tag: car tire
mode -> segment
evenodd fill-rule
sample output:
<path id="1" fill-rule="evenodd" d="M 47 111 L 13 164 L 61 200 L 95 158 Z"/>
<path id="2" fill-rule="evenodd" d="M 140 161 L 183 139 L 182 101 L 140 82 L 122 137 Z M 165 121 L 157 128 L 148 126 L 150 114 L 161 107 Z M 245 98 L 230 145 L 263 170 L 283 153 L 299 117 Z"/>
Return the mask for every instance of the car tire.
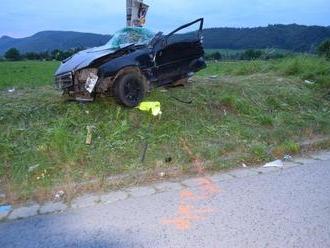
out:
<path id="1" fill-rule="evenodd" d="M 125 74 L 120 77 L 116 81 L 114 85 L 114 95 L 117 101 L 118 102 L 123 105 L 127 107 L 135 107 L 139 105 L 139 104 L 143 99 L 145 95 L 146 91 L 146 87 L 144 81 L 145 81 L 143 77 L 140 73 L 134 72 L 130 72 L 132 73 Z"/>

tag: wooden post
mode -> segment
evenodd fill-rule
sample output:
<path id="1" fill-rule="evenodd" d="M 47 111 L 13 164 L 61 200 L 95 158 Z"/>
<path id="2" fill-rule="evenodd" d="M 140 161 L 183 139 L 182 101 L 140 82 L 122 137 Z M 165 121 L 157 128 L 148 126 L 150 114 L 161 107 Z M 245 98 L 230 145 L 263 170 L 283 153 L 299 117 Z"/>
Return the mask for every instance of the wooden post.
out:
<path id="1" fill-rule="evenodd" d="M 149 6 L 143 3 L 143 0 L 126 0 L 127 2 L 127 26 L 130 27 L 141 27 L 145 24 L 145 20 Z"/>

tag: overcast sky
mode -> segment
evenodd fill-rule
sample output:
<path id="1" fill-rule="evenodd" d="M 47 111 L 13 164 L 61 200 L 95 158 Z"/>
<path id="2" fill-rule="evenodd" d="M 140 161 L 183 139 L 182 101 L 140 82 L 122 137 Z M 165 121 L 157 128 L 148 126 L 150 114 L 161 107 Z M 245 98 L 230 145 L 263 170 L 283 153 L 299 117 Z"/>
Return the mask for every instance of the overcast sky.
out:
<path id="1" fill-rule="evenodd" d="M 330 0 L 199 0 L 144 0 L 144 2 L 151 5 L 150 11 L 148 15 L 147 26 L 155 31 L 169 31 L 179 25 L 184 23 L 201 17 L 205 17 L 207 27 L 245 27 L 266 26 L 269 24 L 286 24 L 293 23 L 311 25 L 330 25 Z M 108 34 L 113 32 L 125 25 L 126 12 L 125 5 L 127 0 L 1 0 L 0 21 L 0 36 L 5 35 L 16 37 L 22 37 L 29 36 L 37 32 L 47 30 L 67 30 Z"/>

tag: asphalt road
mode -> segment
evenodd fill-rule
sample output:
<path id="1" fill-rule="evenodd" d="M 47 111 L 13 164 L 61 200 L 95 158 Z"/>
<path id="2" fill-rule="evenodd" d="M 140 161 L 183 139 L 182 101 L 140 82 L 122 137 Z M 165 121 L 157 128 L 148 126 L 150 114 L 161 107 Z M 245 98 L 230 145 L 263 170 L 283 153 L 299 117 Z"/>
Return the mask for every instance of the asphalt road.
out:
<path id="1" fill-rule="evenodd" d="M 222 182 L 215 182 L 205 178 L 206 183 L 202 186 L 155 194 L 138 198 L 131 198 L 108 205 L 97 205 L 97 207 L 72 210 L 64 213 L 37 217 L 0 224 L 0 248 L 27 247 L 113 247 L 117 248 L 126 247 L 176 247 L 282 247 L 330 247 L 330 160 L 328 161 L 316 161 L 310 164 L 252 177 L 238 178 Z"/>

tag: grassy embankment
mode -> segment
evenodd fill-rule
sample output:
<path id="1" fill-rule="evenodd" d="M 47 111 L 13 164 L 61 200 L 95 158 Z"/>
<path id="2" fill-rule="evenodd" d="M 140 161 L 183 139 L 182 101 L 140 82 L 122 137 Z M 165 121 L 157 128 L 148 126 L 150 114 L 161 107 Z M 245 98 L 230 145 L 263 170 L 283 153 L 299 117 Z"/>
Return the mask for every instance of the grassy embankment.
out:
<path id="1" fill-rule="evenodd" d="M 159 89 L 153 92 L 147 99 L 161 101 L 163 114 L 161 119 L 154 119 L 151 132 L 147 135 L 149 115 L 134 109 L 127 109 L 119 106 L 111 99 L 98 99 L 94 104 L 82 105 L 75 103 L 65 103 L 58 92 L 54 90 L 51 84 L 53 74 L 58 64 L 54 62 L 30 62 L 0 63 L 0 166 L 1 188 L 5 188 L 9 201 L 47 195 L 57 185 L 70 184 L 84 180 L 97 179 L 120 173 L 178 167 L 178 171 L 192 171 L 196 161 L 204 161 L 204 166 L 210 170 L 217 170 L 244 164 L 253 165 L 281 157 L 286 154 L 294 154 L 300 151 L 299 143 L 307 139 L 330 135 L 330 63 L 320 58 L 306 57 L 299 57 L 273 61 L 260 61 L 210 64 L 208 68 L 197 75 L 192 85 L 185 88 L 175 88 L 165 92 Z M 85 145 L 87 125 L 95 126 L 92 146 Z M 150 143 L 145 164 L 139 163 L 145 137 Z M 169 97 L 171 95 L 187 100 L 192 98 L 193 104 L 187 105 Z M 8 93 L 7 89 L 16 87 L 16 92 Z M 209 75 L 218 75 L 217 79 L 209 79 Z M 316 84 L 307 84 L 304 80 L 312 81 Z"/>

